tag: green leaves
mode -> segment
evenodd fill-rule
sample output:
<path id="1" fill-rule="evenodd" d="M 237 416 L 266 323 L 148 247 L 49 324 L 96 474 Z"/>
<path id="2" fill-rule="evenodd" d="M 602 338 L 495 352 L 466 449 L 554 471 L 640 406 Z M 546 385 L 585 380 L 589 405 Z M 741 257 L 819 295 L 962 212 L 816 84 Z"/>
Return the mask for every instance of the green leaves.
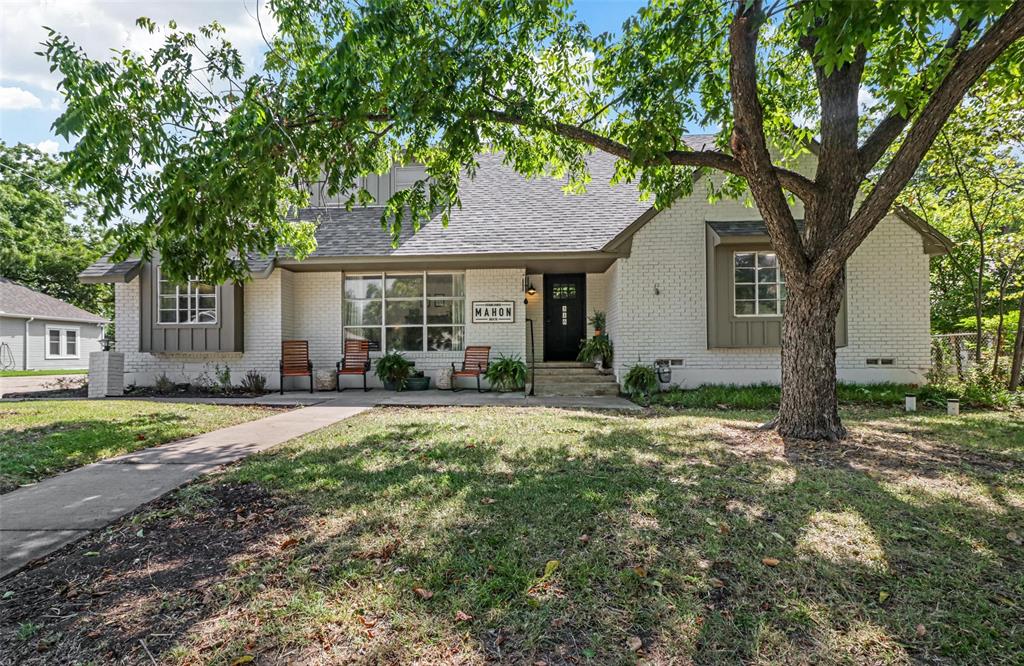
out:
<path id="1" fill-rule="evenodd" d="M 431 218 L 444 222 L 458 201 L 458 179 L 474 172 L 477 153 L 499 151 L 524 176 L 552 175 L 567 178 L 566 192 L 581 193 L 589 180 L 585 155 L 596 147 L 622 157 L 616 178 L 635 180 L 660 208 L 691 192 L 698 170 L 671 165 L 668 155 L 689 150 L 682 135 L 707 126 L 719 130 L 713 149 L 725 152 L 733 126 L 727 33 L 736 6 L 716 0 L 653 1 L 625 23 L 618 34 L 594 35 L 576 20 L 568 0 L 372 0 L 362 3 L 277 0 L 271 5 L 279 27 L 258 70 L 246 75 L 241 56 L 216 22 L 192 32 L 140 18 L 137 25 L 164 38 L 161 46 L 148 54 L 118 52 L 107 61 L 92 60 L 60 33 L 51 33 L 43 53 L 60 74 L 68 110 L 55 122 L 55 130 L 76 143 L 67 170 L 77 183 L 96 192 L 103 222 L 115 226 L 120 255 L 162 253 L 167 271 L 214 280 L 245 275 L 247 257 L 283 251 L 301 257 L 314 248 L 310 227 L 286 222 L 288 214 L 307 203 L 312 184 L 351 206 L 366 205 L 373 197 L 360 185 L 365 174 L 385 172 L 393 162 L 424 164 L 429 177 L 381 203 L 381 224 L 396 243 L 405 224 L 417 228 Z M 911 118 L 957 55 L 1009 5 L 1005 0 L 951 3 L 944 0 L 830 2 L 815 0 L 772 7 L 759 28 L 758 89 L 765 131 L 781 165 L 790 165 L 818 132 L 819 96 L 815 73 L 826 78 L 864 56 L 863 88 L 873 102 L 864 127 L 892 110 Z M 988 81 L 1002 95 L 1020 94 L 1020 58 L 1009 53 Z M 711 189 L 714 196 L 742 194 L 744 180 L 732 177 Z M 944 48 L 955 25 L 964 32 L 962 47 Z"/>

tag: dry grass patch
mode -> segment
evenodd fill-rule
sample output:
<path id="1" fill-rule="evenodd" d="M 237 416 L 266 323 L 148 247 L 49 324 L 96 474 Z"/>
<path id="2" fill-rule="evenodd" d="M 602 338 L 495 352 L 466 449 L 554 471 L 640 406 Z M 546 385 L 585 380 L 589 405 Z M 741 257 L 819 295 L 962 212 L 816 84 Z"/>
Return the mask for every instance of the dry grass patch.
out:
<path id="1" fill-rule="evenodd" d="M 848 417 L 855 437 L 836 445 L 785 441 L 753 429 L 765 414 L 729 412 L 629 416 L 535 409 L 378 409 L 250 459 L 220 478 L 197 484 L 140 517 L 153 540 L 122 527 L 87 545 L 104 556 L 134 543 L 146 553 L 106 566 L 133 585 L 138 599 L 155 593 L 138 578 L 191 570 L 180 559 L 204 543 L 185 539 L 197 525 L 222 526 L 231 546 L 201 559 L 208 570 L 181 587 L 195 591 L 128 636 L 167 634 L 157 642 L 145 638 L 162 662 L 223 663 L 251 655 L 258 663 L 637 663 L 1012 663 L 1019 658 L 1024 604 L 1024 555 L 1015 535 L 1024 534 L 1019 498 L 1024 489 L 1024 428 L 1018 414 L 968 414 L 956 422 L 939 415 L 859 412 Z M 104 654 L 81 637 L 124 598 L 97 597 L 62 624 L 25 596 L 54 587 L 57 577 L 93 575 L 95 561 L 69 552 L 6 582 L 9 598 L 0 603 L 0 635 L 17 661 L 42 662 L 38 645 L 65 646 L 68 658 L 103 660 Z M 124 646 L 126 659 L 145 660 L 138 644 L 133 652 L 122 628 L 100 626 L 98 639 Z M 234 493 L 266 493 L 270 514 L 245 510 Z M 957 481 L 960 491 L 921 494 L 920 485 Z M 17 638 L 24 623 L 33 623 L 32 636 Z"/>

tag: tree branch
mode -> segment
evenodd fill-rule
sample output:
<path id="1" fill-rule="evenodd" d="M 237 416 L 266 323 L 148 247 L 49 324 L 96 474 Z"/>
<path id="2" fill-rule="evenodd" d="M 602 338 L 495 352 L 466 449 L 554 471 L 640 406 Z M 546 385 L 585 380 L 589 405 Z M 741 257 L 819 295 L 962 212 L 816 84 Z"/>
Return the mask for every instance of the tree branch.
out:
<path id="1" fill-rule="evenodd" d="M 862 177 L 872 169 L 902 132 L 910 121 L 913 114 L 909 108 L 905 116 L 894 112 L 881 121 L 864 142 L 859 151 L 859 170 Z M 965 37 L 973 33 L 978 26 L 977 21 L 970 21 L 962 28 L 957 26 L 948 39 L 942 51 L 926 69 L 926 71 L 939 66 L 945 56 L 959 48 Z"/>
<path id="2" fill-rule="evenodd" d="M 731 55 L 729 73 L 735 120 L 731 141 L 733 152 L 741 166 L 751 192 L 760 210 L 774 247 L 791 284 L 802 288 L 808 265 L 797 228 L 768 149 L 763 126 L 764 113 L 757 92 L 756 53 L 759 26 L 764 19 L 760 0 L 738 0 L 736 13 L 730 27 L 728 42 Z"/>
<path id="3" fill-rule="evenodd" d="M 673 166 L 682 166 L 698 168 L 710 168 L 741 176 L 746 176 L 737 158 L 719 151 L 695 151 L 669 150 L 655 157 L 641 162 L 629 146 L 599 133 L 577 125 L 543 118 L 534 118 L 499 110 L 485 110 L 464 116 L 470 120 L 495 122 L 537 130 L 544 130 L 579 142 L 640 166 L 654 166 L 667 163 Z M 816 189 L 813 181 L 794 171 L 772 165 L 772 169 L 781 185 L 805 202 L 812 200 Z M 289 129 L 302 127 L 321 122 L 329 122 L 339 127 L 351 121 L 339 119 L 330 119 L 310 113 L 306 118 L 283 123 Z M 393 118 L 387 111 L 363 116 L 359 120 L 363 122 L 389 122 Z"/>
<path id="4" fill-rule="evenodd" d="M 840 271 L 846 260 L 886 214 L 919 165 L 946 121 L 972 86 L 995 60 L 1010 46 L 1024 35 L 1024 0 L 1016 0 L 1013 4 L 985 33 L 976 44 L 960 53 L 950 70 L 926 104 L 906 136 L 893 159 L 886 167 L 875 186 L 835 242 L 822 254 L 815 267 L 815 280 L 821 280 Z"/>

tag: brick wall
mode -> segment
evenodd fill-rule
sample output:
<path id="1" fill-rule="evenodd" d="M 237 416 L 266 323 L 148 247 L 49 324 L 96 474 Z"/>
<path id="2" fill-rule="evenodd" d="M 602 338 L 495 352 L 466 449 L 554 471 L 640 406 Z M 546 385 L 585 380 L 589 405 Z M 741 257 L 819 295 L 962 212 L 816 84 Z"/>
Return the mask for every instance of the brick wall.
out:
<path id="1" fill-rule="evenodd" d="M 701 190 L 658 215 L 634 236 L 630 258 L 618 260 L 606 275 L 611 295 L 608 306 L 609 328 L 616 350 L 616 370 L 620 378 L 626 368 L 639 360 L 648 364 L 658 358 L 683 358 L 685 367 L 675 369 L 672 382 L 690 386 L 706 383 L 752 383 L 780 381 L 778 349 L 707 349 L 705 222 L 709 220 L 757 220 L 757 211 L 732 200 L 709 204 Z M 848 346 L 837 351 L 838 372 L 841 380 L 859 382 L 895 381 L 922 382 L 929 366 L 928 256 L 924 254 L 921 236 L 890 214 L 848 261 Z M 895 366 L 884 368 L 866 366 L 866 357 L 895 357 Z"/>
<path id="2" fill-rule="evenodd" d="M 172 380 L 178 382 L 196 381 L 204 376 L 212 380 L 215 365 L 231 367 L 233 381 L 237 383 L 248 370 L 253 369 L 265 375 L 271 388 L 278 388 L 278 365 L 282 332 L 281 284 L 283 271 L 277 270 L 267 279 L 251 281 L 244 286 L 244 353 L 217 353 L 157 354 L 140 352 L 139 332 L 140 282 L 138 278 L 128 283 L 115 285 L 115 325 L 116 349 L 125 353 L 125 385 L 152 385 L 158 376 L 165 374 Z"/>
<path id="3" fill-rule="evenodd" d="M 278 366 L 281 339 L 305 339 L 309 341 L 311 361 L 317 371 L 327 375 L 340 358 L 342 347 L 342 272 L 295 272 L 277 269 L 266 279 L 249 281 L 244 288 L 245 353 L 219 354 L 156 354 L 139 352 L 139 280 L 115 286 L 115 299 L 117 350 L 125 352 L 125 384 L 150 385 L 163 373 L 176 382 L 195 381 L 205 375 L 212 380 L 215 365 L 229 366 L 236 384 L 248 369 L 255 369 L 267 376 L 269 388 L 278 389 Z M 493 358 L 500 354 L 525 356 L 525 310 L 522 287 L 524 271 L 520 269 L 466 270 L 466 344 L 491 345 Z M 469 309 L 473 300 L 509 300 L 515 303 L 515 322 L 510 324 L 472 324 Z M 463 351 L 451 352 L 405 353 L 422 370 L 435 377 L 438 370 L 462 361 Z M 305 379 L 287 379 L 286 389 L 298 389 L 307 386 Z M 380 386 L 371 371 L 369 385 Z"/>

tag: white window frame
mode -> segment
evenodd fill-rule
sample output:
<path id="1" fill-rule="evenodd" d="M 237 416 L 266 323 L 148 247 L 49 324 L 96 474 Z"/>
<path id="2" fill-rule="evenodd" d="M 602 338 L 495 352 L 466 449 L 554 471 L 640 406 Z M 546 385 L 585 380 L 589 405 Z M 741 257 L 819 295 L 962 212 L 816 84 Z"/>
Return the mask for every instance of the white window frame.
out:
<path id="1" fill-rule="evenodd" d="M 733 316 L 739 318 L 782 318 L 786 299 L 783 295 L 786 283 L 783 276 L 777 253 L 772 250 L 739 249 L 733 251 L 731 266 L 732 310 Z M 737 283 L 735 278 L 737 266 L 736 262 L 738 254 L 754 254 L 754 283 Z M 754 286 L 754 300 L 755 312 L 751 314 L 741 314 L 737 312 L 737 303 L 736 292 L 738 286 Z M 760 305 L 762 300 L 759 296 L 757 288 L 763 284 L 776 286 L 776 313 L 760 313 Z M 771 254 L 775 256 L 776 281 L 760 283 L 760 274 L 757 257 L 762 254 Z M 739 299 L 750 303 L 752 299 Z"/>
<path id="2" fill-rule="evenodd" d="M 220 291 L 217 285 L 211 285 L 200 280 L 190 278 L 185 285 L 176 284 L 169 280 L 165 280 L 162 276 L 162 271 L 158 268 L 156 276 L 155 310 L 156 314 L 156 324 L 163 326 L 179 326 L 202 327 L 217 326 L 219 322 Z M 193 311 L 198 318 L 199 309 L 198 304 L 199 292 L 193 288 L 193 284 L 206 284 L 213 287 L 213 321 L 181 321 L 180 316 L 182 311 L 179 306 L 180 299 L 183 295 L 187 298 L 188 304 L 187 316 L 191 318 Z M 162 282 L 170 284 L 175 288 L 175 313 L 176 321 L 170 322 L 162 321 L 162 312 L 167 311 L 162 308 L 163 300 Z M 202 294 L 208 297 L 210 294 Z"/>
<path id="3" fill-rule="evenodd" d="M 381 339 L 381 353 L 388 353 L 389 349 L 387 334 L 387 328 L 421 328 L 423 332 L 423 343 L 420 350 L 402 350 L 402 353 L 433 353 L 442 354 L 463 352 L 465 348 L 467 303 L 466 298 L 465 271 L 391 271 L 389 272 L 345 272 L 342 277 L 342 334 L 343 342 L 346 329 L 362 329 L 379 328 Z M 345 278 L 377 278 L 381 280 L 381 323 L 377 325 L 348 325 L 345 321 Z M 422 324 L 400 324 L 388 325 L 387 320 L 387 278 L 392 277 L 411 276 L 421 276 L 423 283 L 423 292 L 421 297 L 422 309 Z M 449 324 L 427 324 L 427 307 L 430 300 L 462 301 L 463 313 L 463 322 L 459 324 L 453 322 Z M 442 350 L 428 350 L 430 328 L 461 327 L 463 331 L 463 342 L 462 349 Z M 456 297 L 430 297 L 427 290 L 427 277 L 441 275 L 448 276 L 461 275 L 463 279 L 463 295 Z M 414 301 L 409 298 L 395 298 L 394 301 Z"/>
<path id="4" fill-rule="evenodd" d="M 49 325 L 45 326 L 44 351 L 44 358 L 48 360 L 71 359 L 77 359 L 81 358 L 81 349 L 82 341 L 80 327 Z M 50 335 L 51 331 L 59 331 L 59 354 L 55 355 L 50 352 Z M 67 354 L 67 336 L 68 332 L 73 332 L 75 339 L 75 354 Z"/>

